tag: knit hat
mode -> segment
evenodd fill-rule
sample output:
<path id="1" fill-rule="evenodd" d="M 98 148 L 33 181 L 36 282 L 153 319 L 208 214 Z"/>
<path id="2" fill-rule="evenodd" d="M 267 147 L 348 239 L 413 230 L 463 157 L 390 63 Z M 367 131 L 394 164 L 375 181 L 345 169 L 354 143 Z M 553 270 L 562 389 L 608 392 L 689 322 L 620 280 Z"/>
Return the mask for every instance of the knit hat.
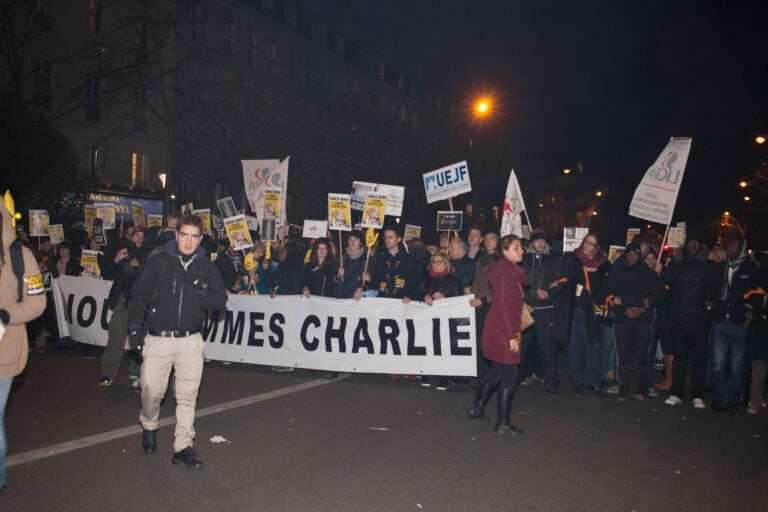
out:
<path id="1" fill-rule="evenodd" d="M 634 252 L 638 253 L 638 255 L 641 255 L 641 249 L 639 244 L 633 241 L 633 242 L 628 245 L 625 250 L 625 253 Z"/>
<path id="2" fill-rule="evenodd" d="M 547 240 L 547 234 L 545 230 L 541 228 L 537 228 L 533 230 L 532 230 L 530 234 L 530 241 L 532 242 L 539 239 Z"/>

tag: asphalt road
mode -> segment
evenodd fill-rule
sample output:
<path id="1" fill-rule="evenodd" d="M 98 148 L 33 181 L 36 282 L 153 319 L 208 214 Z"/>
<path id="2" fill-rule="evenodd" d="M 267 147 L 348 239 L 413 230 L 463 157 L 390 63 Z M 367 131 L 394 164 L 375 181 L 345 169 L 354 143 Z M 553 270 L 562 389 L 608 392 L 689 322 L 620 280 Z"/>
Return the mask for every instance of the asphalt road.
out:
<path id="1" fill-rule="evenodd" d="M 196 450 L 206 466 L 197 471 L 171 465 L 173 425 L 163 426 L 158 434 L 159 450 L 153 457 L 142 453 L 138 423 L 139 397 L 128 383 L 125 364 L 113 387 L 98 388 L 99 360 L 83 358 L 79 352 L 53 350 L 45 354 L 32 354 L 26 373 L 15 382 L 7 413 L 9 448 L 8 486 L 0 495 L 0 511 L 422 511 L 763 511 L 768 509 L 768 410 L 754 417 L 743 413 L 734 416 L 694 410 L 689 402 L 675 408 L 662 404 L 663 397 L 624 402 L 566 394 L 550 399 L 536 383 L 518 389 L 512 421 L 526 431 L 519 437 L 497 436 L 490 425 L 463 417 L 474 395 L 468 388 L 442 392 L 401 381 L 392 385 L 385 375 L 361 375 L 332 381 L 308 371 L 278 374 L 265 367 L 207 363 L 198 405 Z M 162 417 L 173 416 L 173 399 L 167 399 Z M 495 403 L 486 411 L 495 416 Z"/>

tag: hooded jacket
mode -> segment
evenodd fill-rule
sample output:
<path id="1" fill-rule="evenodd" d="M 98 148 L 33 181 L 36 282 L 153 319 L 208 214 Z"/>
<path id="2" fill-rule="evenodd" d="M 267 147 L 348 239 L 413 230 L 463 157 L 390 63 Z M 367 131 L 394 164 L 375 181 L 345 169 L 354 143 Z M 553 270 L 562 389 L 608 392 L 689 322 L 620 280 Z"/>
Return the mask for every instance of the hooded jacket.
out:
<path id="1" fill-rule="evenodd" d="M 566 287 L 565 281 L 560 279 L 560 260 L 550 252 L 550 248 L 548 244 L 542 252 L 536 252 L 531 244 L 524 256 L 521 264 L 531 284 L 525 291 L 525 301 L 535 309 L 554 308 L 554 298 Z M 545 299 L 539 299 L 537 292 L 538 288 L 549 292 L 549 297 Z M 557 286 L 550 288 L 550 284 L 558 282 Z"/>
<path id="2" fill-rule="evenodd" d="M 26 365 L 28 354 L 28 342 L 25 324 L 41 315 L 45 311 L 46 301 L 42 277 L 35 256 L 27 247 L 22 248 L 24 268 L 21 302 L 18 302 L 18 282 L 12 267 L 10 246 L 16 238 L 12 213 L 5 204 L 0 204 L 0 245 L 2 249 L 2 256 L 0 260 L 0 308 L 4 331 L 0 344 L 0 379 L 13 377 L 21 373 Z"/>
<path id="3" fill-rule="evenodd" d="M 761 282 L 759 267 L 747 255 L 747 241 L 742 239 L 740 253 L 738 257 L 732 260 L 726 259 L 717 265 L 717 273 L 716 290 L 720 292 L 713 313 L 713 320 L 718 321 L 727 318 L 736 325 L 742 325 L 745 321 L 745 309 L 752 309 L 757 317 L 762 308 L 762 302 L 765 292 L 760 286 Z"/>
<path id="4" fill-rule="evenodd" d="M 203 249 L 199 247 L 193 257 L 185 263 L 178 252 L 176 241 L 169 241 L 163 251 L 149 258 L 144 269 L 133 287 L 133 299 L 130 304 L 129 321 L 128 325 L 132 328 L 146 323 L 148 331 L 186 331 L 202 329 L 204 320 L 203 306 L 215 310 L 221 310 L 226 306 L 227 295 L 220 276 L 209 259 L 205 257 Z M 196 293 L 194 284 L 196 280 L 200 283 L 208 283 L 207 293 L 202 294 Z"/>

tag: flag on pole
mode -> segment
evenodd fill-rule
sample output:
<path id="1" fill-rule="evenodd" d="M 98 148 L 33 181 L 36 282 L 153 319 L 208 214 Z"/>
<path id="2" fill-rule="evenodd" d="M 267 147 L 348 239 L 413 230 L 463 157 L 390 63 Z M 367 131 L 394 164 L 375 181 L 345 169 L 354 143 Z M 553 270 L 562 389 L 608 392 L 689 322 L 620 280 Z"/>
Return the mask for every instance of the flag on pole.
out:
<path id="1" fill-rule="evenodd" d="M 510 175 L 505 195 L 501 224 L 500 234 L 502 237 L 508 235 L 513 234 L 519 237 L 523 237 L 521 213 L 526 211 L 523 198 L 517 178 L 512 168 Z"/>
<path id="2" fill-rule="evenodd" d="M 649 221 L 667 225 L 671 223 L 676 202 L 681 185 L 685 168 L 690 151 L 692 138 L 688 137 L 672 137 L 653 165 L 647 170 L 636 190 L 629 208 L 629 215 Z"/>

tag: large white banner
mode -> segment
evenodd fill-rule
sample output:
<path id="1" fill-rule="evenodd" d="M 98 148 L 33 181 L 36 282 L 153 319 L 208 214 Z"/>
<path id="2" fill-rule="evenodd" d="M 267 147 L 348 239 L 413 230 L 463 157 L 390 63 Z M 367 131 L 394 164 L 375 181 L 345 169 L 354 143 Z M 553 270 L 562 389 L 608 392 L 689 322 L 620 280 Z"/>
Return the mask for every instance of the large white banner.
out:
<path id="1" fill-rule="evenodd" d="M 443 168 L 439 169 L 423 174 L 423 179 L 427 201 L 430 204 L 436 201 L 453 197 L 471 191 L 471 184 L 468 169 L 467 161 L 462 161 Z"/>
<path id="2" fill-rule="evenodd" d="M 280 164 L 280 159 L 269 159 L 267 160 L 242 160 L 244 183 L 246 195 L 251 209 L 256 215 L 259 220 L 258 224 L 260 225 L 264 207 L 264 197 L 265 189 L 278 187 L 282 189 L 282 183 L 287 180 L 287 174 L 284 178 L 277 169 Z M 228 212 L 223 216 L 230 216 L 234 214 Z"/>
<path id="3" fill-rule="evenodd" d="M 629 208 L 629 214 L 645 220 L 662 224 L 671 224 L 676 202 L 681 185 L 691 146 L 692 138 L 688 137 L 672 137 L 653 165 L 647 170 L 636 190 Z"/>
<path id="4" fill-rule="evenodd" d="M 522 194 L 514 169 L 512 169 L 509 178 L 504 200 L 503 212 L 501 222 L 500 234 L 502 237 L 508 235 L 513 234 L 521 238 L 523 237 L 522 221 L 521 214 L 525 211 L 527 216 L 528 214 L 526 210 Z"/>
<path id="5" fill-rule="evenodd" d="M 475 311 L 469 305 L 470 296 L 441 299 L 430 306 L 415 301 L 407 304 L 395 299 L 371 298 L 341 300 L 318 297 L 288 296 L 272 298 L 265 296 L 229 295 L 226 311 L 219 313 L 215 320 L 207 319 L 203 331 L 206 359 L 343 372 L 465 376 L 475 376 Z M 76 341 L 105 346 L 110 313 L 106 305 L 110 283 L 89 278 L 62 276 L 54 281 L 54 295 L 62 336 L 70 336 Z"/>

